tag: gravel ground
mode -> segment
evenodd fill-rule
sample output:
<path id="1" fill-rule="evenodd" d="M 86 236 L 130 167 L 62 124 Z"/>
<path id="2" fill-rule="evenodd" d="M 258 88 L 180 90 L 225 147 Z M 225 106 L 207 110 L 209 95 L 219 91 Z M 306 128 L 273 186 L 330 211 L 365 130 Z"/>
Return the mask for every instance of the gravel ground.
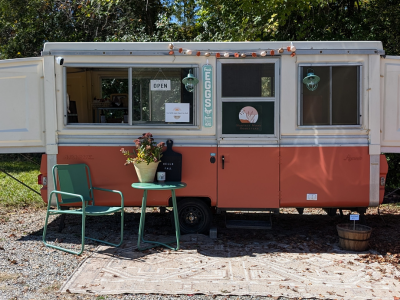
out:
<path id="1" fill-rule="evenodd" d="M 87 241 L 85 251 L 80 257 L 44 246 L 42 242 L 42 232 L 45 215 L 45 210 L 33 210 L 29 209 L 15 210 L 0 208 L 0 299 L 35 299 L 39 300 L 54 299 L 189 299 L 287 299 L 272 297 L 228 296 L 186 295 L 135 295 L 131 294 L 102 296 L 94 295 L 60 294 L 59 290 L 76 268 L 97 249 L 97 243 Z M 274 220 L 274 229 L 269 231 L 260 230 L 251 232 L 224 229 L 224 216 L 217 216 L 214 220 L 214 225 L 218 225 L 218 238 L 244 242 L 248 240 L 267 238 L 275 241 L 278 245 L 282 245 L 282 252 L 296 251 L 307 243 L 307 249 L 314 253 L 326 251 L 331 248 L 332 243 L 337 243 L 336 224 L 342 222 L 339 216 L 331 218 L 325 215 L 322 210 L 305 211 L 308 216 L 299 216 L 295 210 L 283 210 L 279 218 Z M 399 260 L 399 233 L 400 215 L 389 211 L 386 220 L 376 214 L 376 208 L 366 219 L 373 224 L 374 228 L 371 244 L 372 254 L 361 258 L 366 260 L 397 264 Z M 63 246 L 75 248 L 79 246 L 80 219 L 69 215 L 66 220 L 66 227 L 60 234 L 58 231 L 59 217 L 51 217 L 48 229 L 48 238 Z M 108 216 L 98 223 L 96 218 L 87 218 L 87 235 L 97 238 L 107 238 L 107 236 L 118 236 L 119 230 L 119 216 Z M 156 209 L 146 218 L 146 225 L 149 233 L 164 234 L 172 234 L 169 213 L 163 215 Z M 138 227 L 139 213 L 138 208 L 127 208 L 125 222 L 126 236 L 136 233 Z M 242 215 L 243 219 L 249 215 Z"/>

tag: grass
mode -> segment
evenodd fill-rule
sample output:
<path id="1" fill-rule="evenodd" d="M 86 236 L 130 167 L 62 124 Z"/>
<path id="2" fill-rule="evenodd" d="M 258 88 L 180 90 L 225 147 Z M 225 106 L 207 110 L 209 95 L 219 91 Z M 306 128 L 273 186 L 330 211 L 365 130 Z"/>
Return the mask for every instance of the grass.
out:
<path id="1" fill-rule="evenodd" d="M 45 206 L 41 196 L 40 196 L 7 175 L 3 172 L 1 170 L 3 170 L 38 192 L 40 192 L 41 186 L 37 184 L 37 178 L 40 173 L 40 164 L 41 154 L 0 154 L 0 202 L 0 206 L 11 208 L 31 207 L 38 208 Z"/>

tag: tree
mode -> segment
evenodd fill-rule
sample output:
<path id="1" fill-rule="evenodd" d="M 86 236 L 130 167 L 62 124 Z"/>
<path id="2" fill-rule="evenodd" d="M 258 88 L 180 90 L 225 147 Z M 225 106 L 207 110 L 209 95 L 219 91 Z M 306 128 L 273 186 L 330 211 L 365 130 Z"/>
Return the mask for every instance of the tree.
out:
<path id="1" fill-rule="evenodd" d="M 148 39 L 155 34 L 159 17 L 165 11 L 165 7 L 161 4 L 161 0 L 149 0 L 145 1 L 137 0 L 28 0 L 0 0 L 0 59 L 31 56 L 39 56 L 44 42 L 48 41 L 57 42 L 72 42 L 105 41 L 122 38 L 128 34 L 132 40 L 140 41 Z"/>

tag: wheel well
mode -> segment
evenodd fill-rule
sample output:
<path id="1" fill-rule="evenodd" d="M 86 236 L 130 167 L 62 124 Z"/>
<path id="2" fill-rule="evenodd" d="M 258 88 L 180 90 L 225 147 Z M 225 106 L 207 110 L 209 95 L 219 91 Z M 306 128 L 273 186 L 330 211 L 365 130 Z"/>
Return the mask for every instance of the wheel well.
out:
<path id="1" fill-rule="evenodd" d="M 181 201 L 190 199 L 193 200 L 203 201 L 208 207 L 211 207 L 211 199 L 207 197 L 176 197 L 178 204 Z M 170 197 L 168 202 L 168 206 L 171 207 L 172 207 L 172 198 Z"/>

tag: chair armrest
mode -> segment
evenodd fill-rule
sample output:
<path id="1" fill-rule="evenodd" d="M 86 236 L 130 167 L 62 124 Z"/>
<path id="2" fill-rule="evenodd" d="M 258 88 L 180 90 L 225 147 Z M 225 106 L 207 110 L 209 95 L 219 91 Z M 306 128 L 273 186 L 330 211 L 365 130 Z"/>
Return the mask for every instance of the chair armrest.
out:
<path id="1" fill-rule="evenodd" d="M 73 196 L 79 198 L 81 198 L 80 199 L 82 203 L 82 208 L 85 209 L 85 201 L 82 195 L 78 194 L 71 193 L 54 190 L 50 192 L 48 203 L 48 208 L 50 207 L 52 196 L 53 194 L 57 194 L 69 196 Z M 61 208 L 60 207 L 60 202 L 59 204 L 58 199 L 56 199 L 57 209 Z M 76 200 L 75 202 L 77 202 Z"/>
<path id="2" fill-rule="evenodd" d="M 117 190 L 112 190 L 103 188 L 95 187 L 91 187 L 95 190 L 103 191 L 107 192 L 118 193 L 121 197 L 121 207 L 124 207 L 124 198 L 122 192 L 121 192 Z"/>
<path id="3" fill-rule="evenodd" d="M 50 195 L 50 199 L 53 193 L 58 194 L 69 196 L 79 197 L 83 203 L 86 200 L 84 200 L 82 195 L 78 194 L 71 193 L 59 191 L 58 191 L 55 190 L 51 191 Z"/>

